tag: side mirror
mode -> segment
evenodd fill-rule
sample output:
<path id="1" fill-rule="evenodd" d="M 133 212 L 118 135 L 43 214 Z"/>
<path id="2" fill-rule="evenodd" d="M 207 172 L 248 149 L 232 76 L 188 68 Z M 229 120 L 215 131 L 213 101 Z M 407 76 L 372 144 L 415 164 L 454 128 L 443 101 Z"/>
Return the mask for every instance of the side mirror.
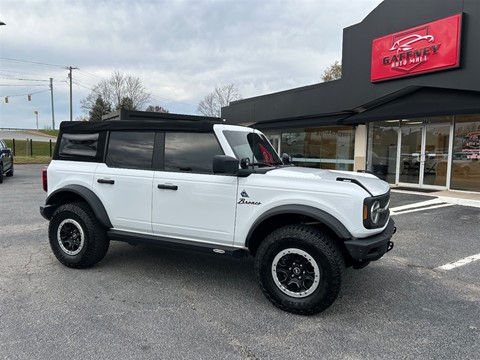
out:
<path id="1" fill-rule="evenodd" d="M 240 165 L 241 169 L 248 169 L 248 168 L 250 165 L 250 159 L 248 158 L 242 158 L 240 162 Z"/>
<path id="2" fill-rule="evenodd" d="M 283 153 L 281 158 L 284 165 L 288 165 L 291 164 L 292 158 L 289 154 L 285 153 Z"/>
<path id="3" fill-rule="evenodd" d="M 234 175 L 238 175 L 239 171 L 239 163 L 238 159 L 230 156 L 224 155 L 216 155 L 213 159 L 213 173 L 215 174 Z"/>

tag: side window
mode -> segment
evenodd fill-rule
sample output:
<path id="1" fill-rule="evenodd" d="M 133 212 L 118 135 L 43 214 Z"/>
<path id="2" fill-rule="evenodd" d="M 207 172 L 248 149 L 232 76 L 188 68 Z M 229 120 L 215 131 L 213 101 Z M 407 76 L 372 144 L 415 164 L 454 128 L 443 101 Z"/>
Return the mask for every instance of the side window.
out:
<path id="1" fill-rule="evenodd" d="M 174 132 L 166 132 L 165 137 L 165 152 L 164 167 L 166 171 L 202 173 L 212 174 L 212 161 L 214 156 L 224 154 L 214 134 L 212 133 L 196 133 Z"/>
<path id="2" fill-rule="evenodd" d="M 99 133 L 81 134 L 74 134 L 64 133 L 61 138 L 59 149 L 59 155 L 65 157 L 77 156 L 78 157 L 94 158 L 97 154 L 99 138 Z"/>
<path id="3" fill-rule="evenodd" d="M 155 136 L 155 132 L 128 132 L 114 131 L 110 133 L 106 159 L 106 165 L 109 167 L 136 169 L 152 169 L 152 162 Z"/>

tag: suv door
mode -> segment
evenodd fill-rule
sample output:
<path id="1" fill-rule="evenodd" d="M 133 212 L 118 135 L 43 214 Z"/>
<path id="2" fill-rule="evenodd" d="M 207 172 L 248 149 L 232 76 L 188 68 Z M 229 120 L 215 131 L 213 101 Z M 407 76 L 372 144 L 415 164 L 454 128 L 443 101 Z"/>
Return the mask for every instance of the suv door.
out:
<path id="1" fill-rule="evenodd" d="M 164 170 L 155 172 L 153 184 L 153 200 L 152 221 L 153 231 L 155 235 L 173 238 L 212 243 L 232 246 L 235 223 L 236 197 L 238 184 L 237 177 L 231 176 L 213 175 L 212 170 L 213 155 L 224 155 L 214 133 L 204 133 L 167 132 L 165 135 Z"/>
<path id="2" fill-rule="evenodd" d="M 152 168 L 155 137 L 155 132 L 113 131 L 109 134 L 105 163 L 98 164 L 95 173 L 93 184 L 94 190 L 104 205 L 114 229 L 152 234 L 151 222 L 152 188 L 154 172 Z"/>

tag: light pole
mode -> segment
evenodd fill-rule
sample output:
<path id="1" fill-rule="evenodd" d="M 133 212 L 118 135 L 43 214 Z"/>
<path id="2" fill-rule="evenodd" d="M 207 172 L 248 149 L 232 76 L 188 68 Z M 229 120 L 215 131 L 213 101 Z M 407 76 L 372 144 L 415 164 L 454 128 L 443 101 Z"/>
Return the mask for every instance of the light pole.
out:
<path id="1" fill-rule="evenodd" d="M 50 78 L 50 82 L 51 100 L 52 118 L 52 130 L 56 129 L 55 128 L 54 110 L 54 106 L 53 91 L 53 78 Z"/>
<path id="2" fill-rule="evenodd" d="M 34 111 L 34 113 L 36 117 L 36 128 L 38 132 L 38 111 Z"/>

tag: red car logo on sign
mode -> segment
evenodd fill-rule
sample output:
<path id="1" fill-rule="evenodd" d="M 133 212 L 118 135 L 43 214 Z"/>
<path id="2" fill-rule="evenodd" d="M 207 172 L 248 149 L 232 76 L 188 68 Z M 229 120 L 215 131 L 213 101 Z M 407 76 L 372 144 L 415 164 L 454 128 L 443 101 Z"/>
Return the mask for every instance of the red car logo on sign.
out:
<path id="1" fill-rule="evenodd" d="M 400 39 L 400 40 L 395 41 L 394 43 L 390 49 L 390 51 L 394 51 L 396 50 L 398 54 L 401 51 L 408 51 L 413 49 L 413 44 L 414 44 L 421 41 L 433 42 L 434 41 L 434 37 L 430 35 L 426 35 L 424 36 L 416 34 L 412 34 L 414 35 L 409 35 Z M 394 39 L 395 40 L 395 36 Z"/>

